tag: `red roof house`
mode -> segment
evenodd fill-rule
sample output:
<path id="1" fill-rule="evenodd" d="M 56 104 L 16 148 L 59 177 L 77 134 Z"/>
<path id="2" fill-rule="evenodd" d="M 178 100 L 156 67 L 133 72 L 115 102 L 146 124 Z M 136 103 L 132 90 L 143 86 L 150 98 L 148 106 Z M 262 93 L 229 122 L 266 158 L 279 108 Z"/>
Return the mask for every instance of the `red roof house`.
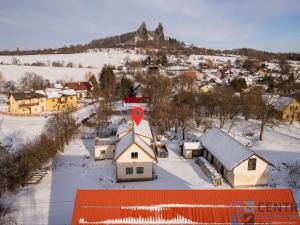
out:
<path id="1" fill-rule="evenodd" d="M 65 86 L 71 89 L 74 89 L 75 91 L 82 90 L 90 90 L 92 88 L 92 84 L 91 86 L 90 82 L 69 82 L 71 83 L 66 83 Z"/>
<path id="2" fill-rule="evenodd" d="M 132 97 L 126 96 L 128 97 L 123 97 L 122 102 L 123 106 L 126 107 L 126 106 L 129 107 L 134 107 L 139 105 L 140 106 L 146 106 L 146 105 L 148 102 L 148 98 L 144 97 Z"/>
<path id="3" fill-rule="evenodd" d="M 272 224 L 300 224 L 297 208 L 291 190 L 287 189 L 264 189 L 246 190 L 229 189 L 225 190 L 78 190 L 73 213 L 72 225 L 83 224 L 207 224 L 205 225 L 214 224 Z"/>
<path id="4" fill-rule="evenodd" d="M 84 98 L 88 97 L 88 93 L 92 88 L 92 86 L 90 82 L 69 82 L 71 83 L 66 83 L 65 86 L 66 88 L 73 89 L 76 91 L 78 99 L 79 98 Z"/>

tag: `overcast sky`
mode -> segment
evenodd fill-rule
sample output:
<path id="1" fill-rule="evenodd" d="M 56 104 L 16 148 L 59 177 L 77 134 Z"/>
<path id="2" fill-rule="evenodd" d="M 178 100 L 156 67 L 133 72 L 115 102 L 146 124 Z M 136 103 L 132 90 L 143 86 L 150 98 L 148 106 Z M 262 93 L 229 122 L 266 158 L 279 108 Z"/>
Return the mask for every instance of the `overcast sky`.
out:
<path id="1" fill-rule="evenodd" d="M 203 47 L 223 49 L 230 49 L 242 47 L 247 47 L 278 52 L 300 52 L 300 0 L 25 0 L 1 0 L 0 7 L 0 49 L 30 49 L 54 47 L 60 47 L 64 45 L 86 43 L 94 39 L 136 30 L 142 21 L 145 21 L 149 29 L 154 29 L 160 21 L 164 24 L 166 35 Z"/>

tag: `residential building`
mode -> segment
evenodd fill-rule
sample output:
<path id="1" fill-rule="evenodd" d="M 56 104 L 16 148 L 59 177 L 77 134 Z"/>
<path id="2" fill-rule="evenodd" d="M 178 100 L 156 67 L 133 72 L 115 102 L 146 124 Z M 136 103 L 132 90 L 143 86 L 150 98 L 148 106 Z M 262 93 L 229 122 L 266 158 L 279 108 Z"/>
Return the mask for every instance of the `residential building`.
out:
<path id="1" fill-rule="evenodd" d="M 170 224 L 187 224 L 191 225 L 200 224 L 263 224 L 300 224 L 300 219 L 292 191 L 289 189 L 256 189 L 224 190 L 217 189 L 213 190 L 77 190 L 72 219 L 72 225 L 87 224 L 157 224 L 165 225 Z"/>
<path id="2" fill-rule="evenodd" d="M 23 92 L 19 92 L 11 93 L 9 96 L 9 101 L 8 112 L 12 113 L 23 114 L 37 114 L 43 112 L 47 110 L 46 105 L 46 96 L 42 94 L 31 91 L 25 91 Z"/>
<path id="3" fill-rule="evenodd" d="M 117 133 L 117 137 L 121 138 L 117 144 L 115 149 L 114 162 L 116 166 L 116 177 L 117 181 L 142 180 L 149 180 L 154 179 L 155 175 L 154 172 L 153 167 L 157 162 L 157 158 L 152 146 L 153 144 L 153 137 L 149 122 L 145 120 L 141 120 L 138 126 L 132 123 L 127 123 L 121 124 L 118 128 Z"/>
<path id="4" fill-rule="evenodd" d="M 124 136 L 122 138 L 117 144 L 115 150 L 114 162 L 116 166 L 116 177 L 117 181 L 125 181 L 146 180 L 150 180 L 154 179 L 154 173 L 153 166 L 157 163 L 157 159 L 155 154 L 152 148 L 137 134 L 132 130 Z"/>
<path id="5" fill-rule="evenodd" d="M 47 111 L 52 111 L 61 110 L 69 108 L 77 108 L 77 95 L 74 89 L 63 89 L 47 88 L 45 91 L 45 93 L 47 97 Z"/>
<path id="6" fill-rule="evenodd" d="M 295 99 L 290 97 L 280 96 L 282 97 L 279 97 L 274 107 L 277 112 L 278 112 L 279 118 L 285 121 L 296 121 L 300 120 L 300 106 L 299 102 Z"/>
<path id="7" fill-rule="evenodd" d="M 269 170 L 270 163 L 262 157 L 236 140 L 228 134 L 218 128 L 213 128 L 203 135 L 202 134 L 200 142 L 188 142 L 183 144 L 183 156 L 188 159 L 198 156 L 202 156 L 217 169 L 217 170 L 229 183 L 232 187 L 255 186 L 262 186 L 268 184 Z"/>
<path id="8" fill-rule="evenodd" d="M 67 83 L 65 84 L 65 88 L 67 88 L 72 89 L 76 91 L 77 97 L 78 99 L 87 98 L 88 98 L 92 89 L 92 84 L 90 82 L 86 81 L 84 82 L 73 82 Z"/>
<path id="9" fill-rule="evenodd" d="M 258 186 L 267 185 L 269 176 L 269 168 L 270 164 L 267 160 L 239 142 L 223 131 L 217 128 L 213 128 L 203 135 L 201 137 L 202 152 L 199 154 L 208 160 L 217 170 L 229 183 L 233 187 Z"/>

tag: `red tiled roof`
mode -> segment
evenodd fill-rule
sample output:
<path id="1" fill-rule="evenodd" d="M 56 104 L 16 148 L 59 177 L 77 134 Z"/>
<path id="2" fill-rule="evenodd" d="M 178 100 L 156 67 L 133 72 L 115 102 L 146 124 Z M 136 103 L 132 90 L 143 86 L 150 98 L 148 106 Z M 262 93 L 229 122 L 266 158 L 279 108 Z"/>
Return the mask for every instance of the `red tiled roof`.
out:
<path id="1" fill-rule="evenodd" d="M 124 103 L 145 103 L 147 102 L 147 98 L 145 97 L 124 97 L 123 100 Z"/>
<path id="2" fill-rule="evenodd" d="M 90 90 L 92 86 L 89 82 L 72 82 L 70 83 L 66 83 L 66 85 L 65 86 L 71 89 L 78 90 Z"/>
<path id="3" fill-rule="evenodd" d="M 73 215 L 72 224 L 155 224 L 170 224 L 172 220 L 174 224 L 239 224 L 250 222 L 251 216 L 254 220 L 253 225 L 261 223 L 270 224 L 300 224 L 299 217 L 295 205 L 291 190 L 285 189 L 274 189 L 232 190 L 226 190 L 78 190 Z"/>

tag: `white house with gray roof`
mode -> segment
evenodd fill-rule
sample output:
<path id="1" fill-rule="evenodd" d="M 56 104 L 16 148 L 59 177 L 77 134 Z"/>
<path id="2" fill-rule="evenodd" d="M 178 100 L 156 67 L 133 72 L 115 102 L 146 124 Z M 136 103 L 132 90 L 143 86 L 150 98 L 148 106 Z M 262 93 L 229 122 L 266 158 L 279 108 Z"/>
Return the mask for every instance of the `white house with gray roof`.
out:
<path id="1" fill-rule="evenodd" d="M 234 187 L 259 186 L 266 185 L 268 184 L 269 170 L 270 163 L 266 160 L 250 149 L 242 144 L 220 129 L 216 128 L 213 128 L 203 135 L 201 137 L 202 152 L 201 155 L 208 160 L 229 183 Z"/>
<path id="2" fill-rule="evenodd" d="M 116 178 L 118 182 L 123 181 L 151 180 L 154 178 L 154 172 L 153 167 L 157 162 L 157 158 L 153 148 L 152 149 L 151 145 L 153 141 L 153 137 L 150 126 L 148 121 L 142 120 L 138 126 L 134 125 L 131 123 L 121 124 L 118 128 L 117 135 L 120 139 L 115 148 L 114 161 L 113 161 L 116 166 Z"/>

